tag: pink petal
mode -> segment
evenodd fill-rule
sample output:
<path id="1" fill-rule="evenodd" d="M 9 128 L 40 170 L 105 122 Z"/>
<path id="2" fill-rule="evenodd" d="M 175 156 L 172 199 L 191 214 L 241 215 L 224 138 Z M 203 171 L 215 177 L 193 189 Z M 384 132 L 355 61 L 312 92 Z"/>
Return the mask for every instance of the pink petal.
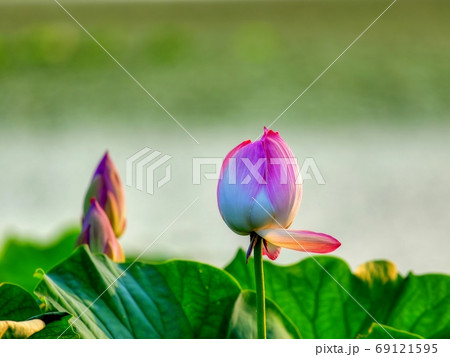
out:
<path id="1" fill-rule="evenodd" d="M 264 128 L 264 134 L 261 139 L 268 162 L 266 166 L 267 188 L 268 197 L 273 206 L 275 215 L 274 217 L 284 228 L 288 228 L 291 224 L 297 213 L 300 205 L 302 192 L 302 185 L 296 183 L 297 177 L 300 175 L 298 165 L 290 148 L 277 132 Z"/>
<path id="2" fill-rule="evenodd" d="M 281 251 L 281 248 L 272 244 L 265 240 L 264 239 L 263 254 L 267 256 L 272 260 L 276 260 L 279 255 Z"/>
<path id="3" fill-rule="evenodd" d="M 243 147 L 251 143 L 251 140 L 247 140 L 245 141 L 244 141 L 231 150 L 226 156 L 222 164 L 220 175 L 221 179 L 223 176 L 223 172 L 226 168 L 230 159 L 231 158 Z"/>
<path id="4" fill-rule="evenodd" d="M 339 247 L 341 243 L 330 235 L 310 231 L 298 230 L 269 229 L 255 231 L 256 233 L 265 239 L 270 243 L 276 246 L 300 251 L 316 253 L 328 253 L 333 251 Z"/>
<path id="5" fill-rule="evenodd" d="M 125 261 L 125 255 L 122 247 L 117 239 L 116 240 L 107 242 L 106 247 L 105 245 L 103 254 L 104 253 L 114 261 L 118 263 L 124 263 Z"/>

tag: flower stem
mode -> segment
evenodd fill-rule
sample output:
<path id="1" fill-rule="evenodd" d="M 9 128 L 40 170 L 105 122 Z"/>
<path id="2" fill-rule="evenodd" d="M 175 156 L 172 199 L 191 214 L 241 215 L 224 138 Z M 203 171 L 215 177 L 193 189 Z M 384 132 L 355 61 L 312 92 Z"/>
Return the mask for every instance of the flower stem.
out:
<path id="1" fill-rule="evenodd" d="M 259 339 L 266 339 L 266 320 L 265 297 L 264 277 L 263 266 L 263 243 L 262 238 L 255 233 L 252 233 L 255 235 L 256 241 L 254 252 L 255 274 L 256 287 L 257 303 L 257 335 Z"/>

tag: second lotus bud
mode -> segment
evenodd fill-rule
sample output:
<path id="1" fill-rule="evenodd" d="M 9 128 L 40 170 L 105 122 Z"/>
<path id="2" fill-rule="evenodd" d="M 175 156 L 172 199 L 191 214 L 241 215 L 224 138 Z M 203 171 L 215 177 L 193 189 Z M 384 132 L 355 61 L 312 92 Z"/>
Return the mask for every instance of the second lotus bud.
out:
<path id="1" fill-rule="evenodd" d="M 115 262 L 125 262 L 125 256 L 122 248 L 119 242 L 115 236 L 107 215 L 96 200 L 95 198 L 92 198 L 90 202 L 89 208 L 83 220 L 83 225 L 81 233 L 76 242 L 76 246 L 79 246 L 83 244 L 87 244 L 93 253 L 101 253 L 105 254 Z"/>

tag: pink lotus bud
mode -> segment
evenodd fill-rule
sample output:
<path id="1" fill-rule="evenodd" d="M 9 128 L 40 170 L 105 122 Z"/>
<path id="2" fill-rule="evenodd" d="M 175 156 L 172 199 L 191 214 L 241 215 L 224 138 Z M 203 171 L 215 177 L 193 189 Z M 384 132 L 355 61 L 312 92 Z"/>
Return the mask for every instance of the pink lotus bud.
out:
<path id="1" fill-rule="evenodd" d="M 116 237 L 120 237 L 125 229 L 126 221 L 125 213 L 126 215 L 124 192 L 118 172 L 114 164 L 110 158 L 107 151 L 99 164 L 94 174 L 85 197 L 84 208 L 84 215 L 86 215 L 89 209 L 91 198 L 95 198 L 100 206 L 103 208 L 110 222 Z"/>
<path id="2" fill-rule="evenodd" d="M 114 261 L 120 263 L 125 261 L 125 256 L 122 248 L 114 233 L 109 220 L 107 216 L 94 197 L 90 202 L 89 208 L 83 220 L 82 230 L 76 242 L 75 246 L 79 246 L 83 244 L 87 244 L 93 253 L 104 253 Z"/>
<path id="3" fill-rule="evenodd" d="M 225 223 L 236 233 L 242 235 L 248 235 L 253 232 L 264 238 L 264 247 L 265 253 L 271 259 L 276 259 L 280 253 L 281 247 L 302 251 L 321 253 L 332 252 L 341 245 L 335 238 L 325 234 L 299 230 L 287 230 L 291 224 L 297 213 L 300 205 L 302 189 L 298 165 L 290 148 L 277 132 L 264 128 L 264 133 L 261 139 L 254 142 L 248 140 L 243 142 L 233 149 L 226 157 L 223 163 L 217 191 L 218 206 Z"/>

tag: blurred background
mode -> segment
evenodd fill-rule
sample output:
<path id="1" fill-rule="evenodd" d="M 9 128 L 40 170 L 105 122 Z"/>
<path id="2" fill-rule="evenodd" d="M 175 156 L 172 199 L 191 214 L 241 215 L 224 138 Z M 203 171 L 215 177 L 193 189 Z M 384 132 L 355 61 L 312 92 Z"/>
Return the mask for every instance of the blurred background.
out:
<path id="1" fill-rule="evenodd" d="M 222 266 L 230 261 L 239 247 L 247 248 L 248 238 L 235 235 L 223 222 L 217 210 L 215 180 L 203 180 L 200 185 L 192 185 L 192 158 L 197 157 L 222 157 L 239 142 L 256 137 L 389 5 L 390 1 L 361 0 L 275 1 L 128 2 L 114 1 L 82 2 L 61 0 L 61 4 L 198 140 L 198 145 L 108 57 L 54 1 L 0 1 L 0 247 L 14 238 L 16 244 L 49 244 L 68 229 L 79 229 L 83 198 L 93 172 L 104 151 L 108 149 L 125 182 L 125 160 L 146 146 L 171 156 L 172 180 L 151 195 L 126 186 L 128 227 L 121 241 L 128 256 L 139 255 L 196 197 L 200 198 L 147 252 L 145 257 L 194 259 Z M 396 262 L 401 272 L 449 272 L 450 192 L 450 40 L 450 2 L 443 0 L 400 0 L 352 47 L 274 125 L 301 161 L 313 157 L 327 184 L 319 186 L 315 180 L 305 181 L 302 207 L 292 227 L 330 233 L 343 244 L 334 254 L 348 261 L 353 268 L 370 259 L 388 259 Z M 307 256 L 302 253 L 283 250 L 278 262 L 291 263 Z M 69 235 L 65 243 L 70 251 L 74 237 Z M 8 247 L 4 248 L 1 259 L 8 260 Z"/>

